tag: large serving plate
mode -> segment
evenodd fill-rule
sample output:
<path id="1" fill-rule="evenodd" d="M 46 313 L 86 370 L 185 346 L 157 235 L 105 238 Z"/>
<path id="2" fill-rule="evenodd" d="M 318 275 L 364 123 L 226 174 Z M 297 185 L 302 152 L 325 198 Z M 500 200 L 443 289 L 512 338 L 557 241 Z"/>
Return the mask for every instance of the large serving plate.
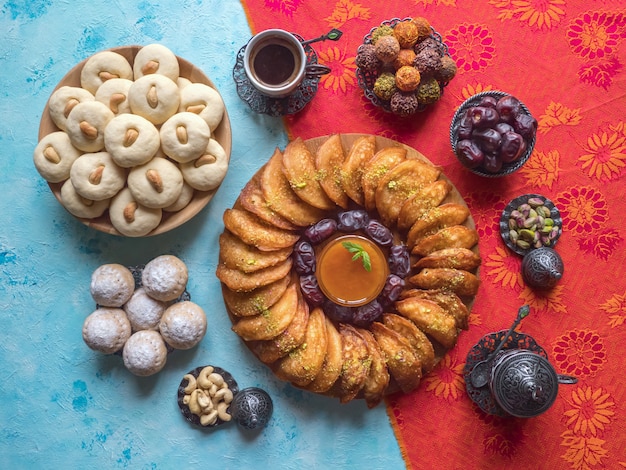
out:
<path id="1" fill-rule="evenodd" d="M 376 151 L 389 147 L 402 147 L 407 149 L 407 159 L 416 159 L 435 165 L 423 154 L 411 147 L 391 139 L 375 135 Z M 459 191 L 442 172 L 439 178 L 447 181 L 451 185 L 451 190 L 441 204 L 450 203 L 456 203 L 468 207 Z M 303 141 L 309 150 L 314 156 L 322 145 L 330 136 L 323 136 L 314 138 Z M 360 138 L 366 136 L 365 134 L 350 133 L 352 134 L 340 134 L 342 144 L 345 152 L 351 148 L 353 144 Z M 434 343 L 435 355 L 436 362 L 440 361 L 444 356 L 447 350 L 440 345 Z M 464 296 L 462 299 L 470 312 L 474 302 L 475 296 Z M 471 215 L 464 221 L 464 225 L 471 229 L 475 229 L 475 223 Z M 388 394 L 394 393 L 399 390 L 396 383 L 392 381 L 389 386 L 386 392 Z M 241 318 L 235 315 L 225 306 L 230 319 L 234 324 Z M 395 232 L 396 240 L 402 241 L 406 234 Z M 263 165 L 252 178 L 257 178 L 264 171 L 265 165 Z M 254 354 L 254 349 L 248 341 L 243 342 Z M 237 199 L 233 207 L 241 207 L 240 198 Z M 222 282 L 222 291 L 224 292 L 230 289 Z M 475 253 L 479 254 L 479 247 L 476 245 L 472 248 Z M 343 210 L 338 206 L 335 212 L 339 212 Z M 333 211 L 329 211 L 327 216 L 331 217 Z M 475 272 L 478 277 L 480 267 Z M 377 214 L 371 213 L 372 217 L 376 217 Z M 363 398 L 360 394 L 357 398 Z M 273 365 L 268 365 L 271 369 Z"/>
<path id="2" fill-rule="evenodd" d="M 163 217 L 159 225 L 146 236 L 151 236 L 164 233 L 178 227 L 196 216 L 209 202 L 219 188 L 209 191 L 195 191 L 192 200 L 185 208 L 177 212 L 163 212 Z M 203 71 L 187 60 L 177 57 L 180 69 L 180 76 L 188 79 L 192 82 L 197 82 L 205 84 L 217 90 L 212 81 L 205 75 Z M 212 134 L 213 138 L 223 147 L 230 160 L 232 145 L 232 137 L 230 121 L 226 109 L 222 121 Z M 115 235 L 122 235 L 112 226 L 107 210 L 102 216 L 92 219 L 77 218 L 84 224 L 99 231 Z M 87 59 L 85 59 L 72 68 L 61 80 L 52 92 L 63 86 L 70 86 L 81 87 L 80 76 Z M 46 104 L 41 118 L 38 136 L 40 140 L 45 136 L 59 130 L 50 117 L 48 104 Z M 132 66 L 135 58 L 142 46 L 134 45 L 109 49 L 124 56 Z M 63 182 L 58 183 L 49 183 L 49 187 L 56 198 L 61 204 L 61 189 Z"/>

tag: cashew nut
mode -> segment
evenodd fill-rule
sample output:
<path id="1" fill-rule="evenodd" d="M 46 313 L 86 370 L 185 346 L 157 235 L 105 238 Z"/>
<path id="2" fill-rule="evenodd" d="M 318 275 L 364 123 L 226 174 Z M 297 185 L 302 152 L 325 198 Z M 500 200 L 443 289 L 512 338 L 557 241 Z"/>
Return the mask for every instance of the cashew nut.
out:
<path id="1" fill-rule="evenodd" d="M 213 397 L 215 401 L 222 401 L 228 404 L 232 402 L 233 398 L 233 394 L 231 390 L 228 388 L 222 388 L 215 393 Z"/>
<path id="2" fill-rule="evenodd" d="M 211 413 L 201 415 L 200 417 L 200 421 L 201 425 L 206 426 L 214 424 L 217 422 L 218 414 L 218 410 L 214 410 L 210 412 Z"/>
<path id="3" fill-rule="evenodd" d="M 191 392 L 197 388 L 197 385 L 195 376 L 191 374 L 187 374 L 182 378 L 187 380 L 188 382 L 187 386 L 184 389 L 184 393 L 187 394 L 191 394 Z"/>
<path id="4" fill-rule="evenodd" d="M 213 383 L 209 377 L 213 372 L 215 368 L 208 366 L 202 369 L 198 375 L 197 380 L 197 385 L 202 388 L 208 390 Z"/>
<path id="5" fill-rule="evenodd" d="M 217 409 L 218 417 L 223 421 L 230 421 L 231 419 L 231 415 L 227 412 L 228 404 L 224 402 L 220 402 L 217 407 Z"/>
<path id="6" fill-rule="evenodd" d="M 188 404 L 190 412 L 193 414 L 198 415 L 198 416 L 202 414 L 202 408 L 199 403 L 198 400 L 198 396 L 201 391 L 199 390 L 201 389 L 196 389 L 191 393 L 190 398 L 189 404 Z"/>
<path id="7" fill-rule="evenodd" d="M 223 378 L 220 374 L 216 373 L 213 373 L 209 375 L 209 378 L 213 384 L 217 385 L 219 387 L 224 383 L 224 379 Z"/>

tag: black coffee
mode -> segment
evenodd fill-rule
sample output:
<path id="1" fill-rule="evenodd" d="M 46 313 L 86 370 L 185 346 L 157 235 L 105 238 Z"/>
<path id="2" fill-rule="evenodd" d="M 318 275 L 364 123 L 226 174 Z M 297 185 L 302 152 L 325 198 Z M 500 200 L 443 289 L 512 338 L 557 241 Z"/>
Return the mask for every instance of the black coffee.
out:
<path id="1" fill-rule="evenodd" d="M 287 81 L 293 74 L 296 67 L 296 60 L 292 51 L 287 47 L 280 44 L 268 44 L 259 50 L 253 60 L 253 67 L 256 75 L 260 81 L 273 86 L 279 85 Z"/>

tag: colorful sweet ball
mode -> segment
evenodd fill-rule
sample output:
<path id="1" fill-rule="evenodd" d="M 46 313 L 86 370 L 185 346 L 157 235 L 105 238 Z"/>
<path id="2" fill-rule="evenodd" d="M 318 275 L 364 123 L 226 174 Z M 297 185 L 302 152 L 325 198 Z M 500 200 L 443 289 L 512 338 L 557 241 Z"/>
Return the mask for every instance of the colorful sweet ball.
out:
<path id="1" fill-rule="evenodd" d="M 435 76 L 442 67 L 442 56 L 435 50 L 429 48 L 420 52 L 416 57 L 414 61 L 414 65 L 418 70 L 422 76 Z"/>
<path id="2" fill-rule="evenodd" d="M 391 73 L 386 72 L 381 74 L 376 80 L 374 84 L 373 90 L 375 95 L 379 98 L 383 100 L 389 100 L 394 93 L 397 89 L 396 84 L 395 75 Z"/>
<path id="3" fill-rule="evenodd" d="M 418 32 L 417 42 L 429 37 L 432 32 L 431 26 L 429 22 L 426 18 L 422 17 L 414 17 L 411 19 L 411 23 L 415 24 L 417 28 Z"/>
<path id="4" fill-rule="evenodd" d="M 382 36 L 376 41 L 375 45 L 375 49 L 376 55 L 382 62 L 387 63 L 393 62 L 397 56 L 400 50 L 400 45 L 397 39 L 393 36 Z"/>
<path id="5" fill-rule="evenodd" d="M 420 82 L 420 73 L 415 67 L 411 66 L 403 66 L 397 70 L 395 75 L 396 85 L 399 90 L 406 92 L 410 92 L 416 90 Z"/>
<path id="6" fill-rule="evenodd" d="M 433 104 L 441 98 L 441 87 L 437 81 L 434 77 L 430 77 L 421 81 L 415 93 L 418 100 L 420 104 L 425 105 Z"/>
<path id="7" fill-rule="evenodd" d="M 409 116 L 415 114 L 418 110 L 420 104 L 416 95 L 414 92 L 407 92 L 397 91 L 392 95 L 390 102 L 390 108 L 393 113 L 402 116 Z"/>
<path id="8" fill-rule="evenodd" d="M 417 42 L 420 36 L 419 28 L 417 24 L 411 21 L 403 21 L 396 24 L 394 28 L 394 35 L 398 41 L 401 48 L 412 48 Z"/>
<path id="9" fill-rule="evenodd" d="M 386 36 L 393 36 L 394 32 L 392 27 L 388 25 L 382 25 L 375 28 L 375 29 L 372 33 L 372 44 L 376 44 L 376 43 L 381 37 Z"/>
<path id="10" fill-rule="evenodd" d="M 357 54 L 355 60 L 356 65 L 360 68 L 367 71 L 375 71 L 379 69 L 382 64 L 381 60 L 377 56 L 375 50 L 375 46 L 372 44 L 361 44 L 357 50 Z"/>
<path id="11" fill-rule="evenodd" d="M 411 48 L 409 49 L 401 49 L 398 54 L 393 64 L 395 69 L 397 70 L 404 66 L 410 65 L 413 66 L 416 55 L 415 51 Z M 358 67 L 358 62 L 357 65 Z"/>

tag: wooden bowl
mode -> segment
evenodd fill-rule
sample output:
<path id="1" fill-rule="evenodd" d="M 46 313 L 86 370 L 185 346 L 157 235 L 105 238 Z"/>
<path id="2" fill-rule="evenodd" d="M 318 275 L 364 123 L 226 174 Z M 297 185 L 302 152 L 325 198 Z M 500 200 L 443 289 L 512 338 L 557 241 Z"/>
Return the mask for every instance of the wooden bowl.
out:
<path id="1" fill-rule="evenodd" d="M 163 216 L 159 225 L 145 236 L 158 235 L 169 231 L 187 222 L 200 212 L 209 202 L 219 188 L 209 191 L 195 191 L 192 199 L 186 207 L 177 212 L 163 212 Z M 212 134 L 212 138 L 216 140 L 224 149 L 229 160 L 231 155 L 232 143 L 232 135 L 230 122 L 226 109 L 222 121 Z M 205 84 L 217 90 L 214 84 L 202 71 L 187 60 L 177 57 L 180 68 L 180 76 L 188 79 L 192 82 L 197 82 Z M 124 236 L 112 226 L 107 210 L 102 216 L 92 219 L 76 218 L 86 225 L 97 230 L 114 235 Z M 87 60 L 85 59 L 72 68 L 62 79 L 55 88 L 53 92 L 63 86 L 81 87 L 80 78 L 81 72 Z M 44 136 L 59 130 L 50 117 L 48 105 L 47 103 L 41 117 L 38 137 L 40 141 Z M 125 46 L 109 49 L 120 54 L 126 58 L 132 66 L 137 53 L 143 46 Z M 49 187 L 56 198 L 61 204 L 61 189 L 63 182 L 58 183 L 49 183 Z"/>

